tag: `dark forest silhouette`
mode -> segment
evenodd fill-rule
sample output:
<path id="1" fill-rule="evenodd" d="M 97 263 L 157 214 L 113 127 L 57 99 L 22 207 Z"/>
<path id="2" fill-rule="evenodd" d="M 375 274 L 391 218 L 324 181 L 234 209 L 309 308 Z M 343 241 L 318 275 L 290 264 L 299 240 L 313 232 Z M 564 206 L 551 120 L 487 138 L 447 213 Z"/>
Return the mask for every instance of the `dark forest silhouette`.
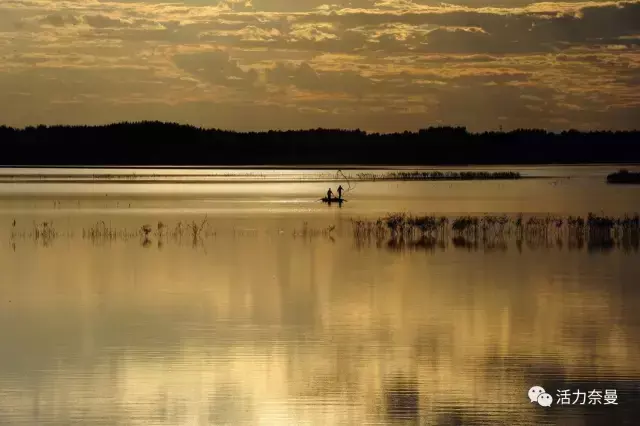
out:
<path id="1" fill-rule="evenodd" d="M 465 127 L 432 127 L 418 131 L 388 134 L 369 133 L 359 130 L 342 130 L 320 129 L 300 131 L 237 132 L 202 128 L 172 123 L 153 122 L 121 123 L 102 126 L 42 126 L 19 129 L 0 126 L 1 164 L 6 166 L 25 165 L 59 166 L 66 165 L 101 166 L 152 165 L 194 166 L 275 165 L 441 165 L 496 164 L 538 164 L 631 163 L 640 162 L 640 131 L 605 131 L 583 132 L 572 130 L 556 133 L 538 129 L 520 129 L 507 132 L 497 131 L 470 134 Z"/>

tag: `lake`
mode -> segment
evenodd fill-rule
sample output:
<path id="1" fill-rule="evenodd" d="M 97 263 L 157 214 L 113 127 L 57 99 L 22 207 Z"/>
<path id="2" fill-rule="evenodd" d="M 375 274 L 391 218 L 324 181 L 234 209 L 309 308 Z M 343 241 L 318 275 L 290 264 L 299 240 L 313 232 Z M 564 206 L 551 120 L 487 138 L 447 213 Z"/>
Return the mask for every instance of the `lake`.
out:
<path id="1" fill-rule="evenodd" d="M 453 217 L 465 215 L 604 215 L 619 216 L 640 212 L 640 185 L 608 186 L 604 177 L 619 166 L 480 167 L 465 170 L 515 170 L 532 179 L 509 181 L 404 182 L 361 182 L 344 178 L 355 170 L 50 170 L 0 169 L 0 384 L 0 425 L 369 425 L 636 425 L 640 414 L 640 266 L 636 232 L 612 245 L 573 244 L 568 231 L 520 240 L 512 234 L 463 246 L 447 235 L 432 244 L 400 244 L 355 236 L 352 220 L 374 220 L 392 211 Z M 344 206 L 321 204 L 318 199 L 340 184 L 347 189 Z M 554 401 L 548 408 L 530 400 L 528 393 L 532 386 L 542 386 Z M 97 181 L 95 174 L 111 176 Z"/>

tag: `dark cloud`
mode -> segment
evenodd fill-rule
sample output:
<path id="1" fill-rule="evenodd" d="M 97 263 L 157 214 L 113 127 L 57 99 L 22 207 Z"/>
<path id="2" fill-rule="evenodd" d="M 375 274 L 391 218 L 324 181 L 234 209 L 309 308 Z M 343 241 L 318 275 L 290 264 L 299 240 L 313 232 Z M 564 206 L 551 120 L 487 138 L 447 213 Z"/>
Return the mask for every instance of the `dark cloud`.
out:
<path id="1" fill-rule="evenodd" d="M 459 84 L 488 84 L 486 83 L 499 84 L 520 81 L 528 81 L 531 75 L 525 72 L 511 71 L 507 71 L 501 72 L 479 74 L 470 74 L 457 76 L 450 79 L 449 81 Z"/>
<path id="2" fill-rule="evenodd" d="M 410 95 L 421 96 L 444 92 L 442 88 L 452 84 L 462 87 L 477 86 L 489 84 L 501 84 L 518 81 L 526 81 L 531 76 L 527 73 L 500 69 L 481 72 L 447 76 L 439 73 L 435 70 L 430 73 L 425 73 L 414 75 L 407 72 L 393 73 L 371 77 L 365 77 L 357 71 L 316 71 L 309 63 L 304 62 L 298 65 L 279 63 L 267 72 L 267 81 L 272 84 L 282 86 L 294 86 L 303 90 L 328 93 L 340 93 L 354 96 L 360 98 L 370 95 L 380 96 L 385 95 Z"/>
<path id="3" fill-rule="evenodd" d="M 80 20 L 74 16 L 70 14 L 65 15 L 59 14 L 52 14 L 48 15 L 40 20 L 41 23 L 48 24 L 57 27 L 63 27 L 67 25 L 76 25 L 80 23 Z"/>
<path id="4" fill-rule="evenodd" d="M 117 28 L 130 27 L 131 24 L 118 19 L 111 18 L 107 16 L 101 15 L 89 15 L 84 17 L 84 21 L 90 26 L 94 28 Z"/>
<path id="5" fill-rule="evenodd" d="M 561 50 L 576 44 L 595 43 L 611 40 L 617 40 L 621 37 L 636 35 L 640 32 L 640 2 L 624 2 L 616 5 L 592 6 L 581 9 L 579 13 L 572 15 L 549 11 L 509 14 L 477 10 L 444 12 L 370 13 L 366 11 L 339 14 L 333 13 L 324 15 L 310 14 L 299 18 L 303 21 L 314 22 L 322 21 L 334 23 L 341 28 L 356 28 L 371 29 L 391 23 L 409 25 L 414 27 L 429 25 L 440 27 L 422 37 L 411 37 L 404 42 L 399 40 L 389 39 L 384 41 L 398 41 L 386 44 L 388 50 L 413 50 L 422 52 L 453 53 L 498 53 L 547 52 Z M 633 40 L 620 40 L 621 43 L 638 43 Z"/>
<path id="6" fill-rule="evenodd" d="M 149 1 L 87 2 L 71 1 L 62 3 L 25 0 L 7 0 L 0 4 L 0 112 L 9 120 L 28 122 L 45 119 L 60 120 L 74 112 L 90 120 L 181 117 L 207 126 L 247 128 L 263 127 L 357 127 L 381 130 L 403 130 L 437 122 L 467 125 L 472 128 L 504 127 L 603 126 L 628 127 L 638 123 L 640 70 L 640 2 L 541 3 L 525 6 L 525 0 L 495 2 L 488 6 L 477 0 L 463 0 L 456 5 L 440 5 L 430 0 L 347 0 L 331 4 L 318 0 L 188 1 L 179 3 Z M 220 109 L 257 115 L 250 121 L 225 115 Z"/>
<path id="7" fill-rule="evenodd" d="M 112 29 L 112 31 L 95 31 L 90 36 L 134 41 L 213 42 L 250 48 L 268 45 L 273 48 L 301 49 L 322 52 L 344 53 L 363 51 L 462 54 L 500 54 L 557 52 L 581 45 L 617 44 L 634 47 L 640 41 L 631 37 L 640 33 L 640 1 L 586 7 L 565 13 L 561 7 L 537 11 L 520 10 L 510 13 L 497 9 L 444 9 L 427 12 L 416 10 L 401 13 L 359 9 L 338 13 L 309 12 L 288 15 L 281 12 L 270 14 L 252 14 L 232 12 L 220 13 L 213 19 L 181 25 L 177 21 L 125 20 L 99 15 L 86 15 L 83 20 L 98 30 Z M 57 26 L 65 22 L 59 15 L 52 18 Z M 142 28 L 153 23 L 156 28 Z"/>
<path id="8" fill-rule="evenodd" d="M 254 70 L 245 71 L 241 69 L 237 62 L 230 59 L 229 53 L 224 51 L 211 51 L 192 54 L 181 54 L 173 56 L 173 60 L 177 66 L 197 78 L 210 83 L 228 86 L 241 87 L 250 87 L 256 83 L 258 79 L 258 73 Z"/>
<path id="9" fill-rule="evenodd" d="M 303 63 L 298 66 L 287 66 L 284 64 L 280 63 L 273 69 L 268 71 L 267 80 L 271 83 L 278 85 L 292 85 L 300 89 L 319 92 L 338 93 L 343 93 L 360 97 L 372 92 L 375 88 L 376 84 L 370 79 L 366 78 L 355 72 L 317 72 L 307 63 Z"/>

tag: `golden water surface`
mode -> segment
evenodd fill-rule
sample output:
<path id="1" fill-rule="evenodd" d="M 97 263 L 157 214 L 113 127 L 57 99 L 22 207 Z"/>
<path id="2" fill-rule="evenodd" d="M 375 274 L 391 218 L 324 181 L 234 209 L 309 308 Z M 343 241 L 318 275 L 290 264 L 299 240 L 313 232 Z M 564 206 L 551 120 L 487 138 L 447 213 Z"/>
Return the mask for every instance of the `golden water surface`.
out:
<path id="1" fill-rule="evenodd" d="M 640 297 L 638 252 L 570 250 L 565 246 L 499 250 L 457 250 L 449 246 L 433 251 L 405 251 L 355 243 L 348 219 L 408 205 L 426 212 L 445 210 L 434 206 L 433 199 L 448 199 L 446 211 L 517 211 L 517 206 L 538 205 L 537 211 L 640 211 L 639 198 L 577 179 L 560 190 L 546 181 L 499 183 L 455 183 L 446 198 L 448 183 L 414 183 L 406 194 L 393 183 L 368 183 L 362 203 L 379 209 L 358 207 L 358 189 L 341 209 L 311 203 L 324 184 L 269 184 L 261 200 L 227 209 L 231 199 L 201 194 L 197 197 L 110 194 L 92 186 L 82 194 L 58 185 L 55 197 L 41 188 L 38 194 L 22 195 L 13 187 L 7 190 L 0 206 L 0 425 L 346 425 L 379 424 L 462 425 L 636 425 L 640 416 Z M 579 405 L 542 407 L 529 401 L 527 390 L 534 385 L 541 385 L 555 398 L 559 389 L 617 389 L 617 405 Z M 158 221 L 168 227 L 202 221 L 206 212 L 210 233 L 193 240 L 187 231 L 182 239 L 156 236 Z M 101 220 L 112 229 L 135 230 L 148 223 L 154 230 L 148 237 L 89 238 L 89 234 Z M 57 238 L 46 239 L 33 233 L 44 221 L 56 229 Z M 282 200 L 278 185 L 293 185 L 301 201 Z M 517 185 L 539 185 L 535 204 Z M 565 207 L 558 191 L 564 191 L 582 202 Z M 306 235 L 300 229 L 322 230 L 335 226 L 331 234 Z M 591 199 L 584 187 L 610 198 Z"/>

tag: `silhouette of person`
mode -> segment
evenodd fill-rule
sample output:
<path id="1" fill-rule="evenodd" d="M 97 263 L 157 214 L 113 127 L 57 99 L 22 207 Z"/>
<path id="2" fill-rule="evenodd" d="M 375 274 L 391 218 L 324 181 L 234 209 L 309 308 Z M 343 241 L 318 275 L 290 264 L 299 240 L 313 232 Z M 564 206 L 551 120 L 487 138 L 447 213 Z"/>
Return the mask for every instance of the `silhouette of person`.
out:
<path id="1" fill-rule="evenodd" d="M 327 192 L 327 197 L 328 201 L 330 201 L 333 195 L 333 193 L 330 187 Z"/>
<path id="2" fill-rule="evenodd" d="M 341 199 L 342 197 L 343 187 L 340 185 L 337 189 L 338 194 L 338 198 Z"/>

